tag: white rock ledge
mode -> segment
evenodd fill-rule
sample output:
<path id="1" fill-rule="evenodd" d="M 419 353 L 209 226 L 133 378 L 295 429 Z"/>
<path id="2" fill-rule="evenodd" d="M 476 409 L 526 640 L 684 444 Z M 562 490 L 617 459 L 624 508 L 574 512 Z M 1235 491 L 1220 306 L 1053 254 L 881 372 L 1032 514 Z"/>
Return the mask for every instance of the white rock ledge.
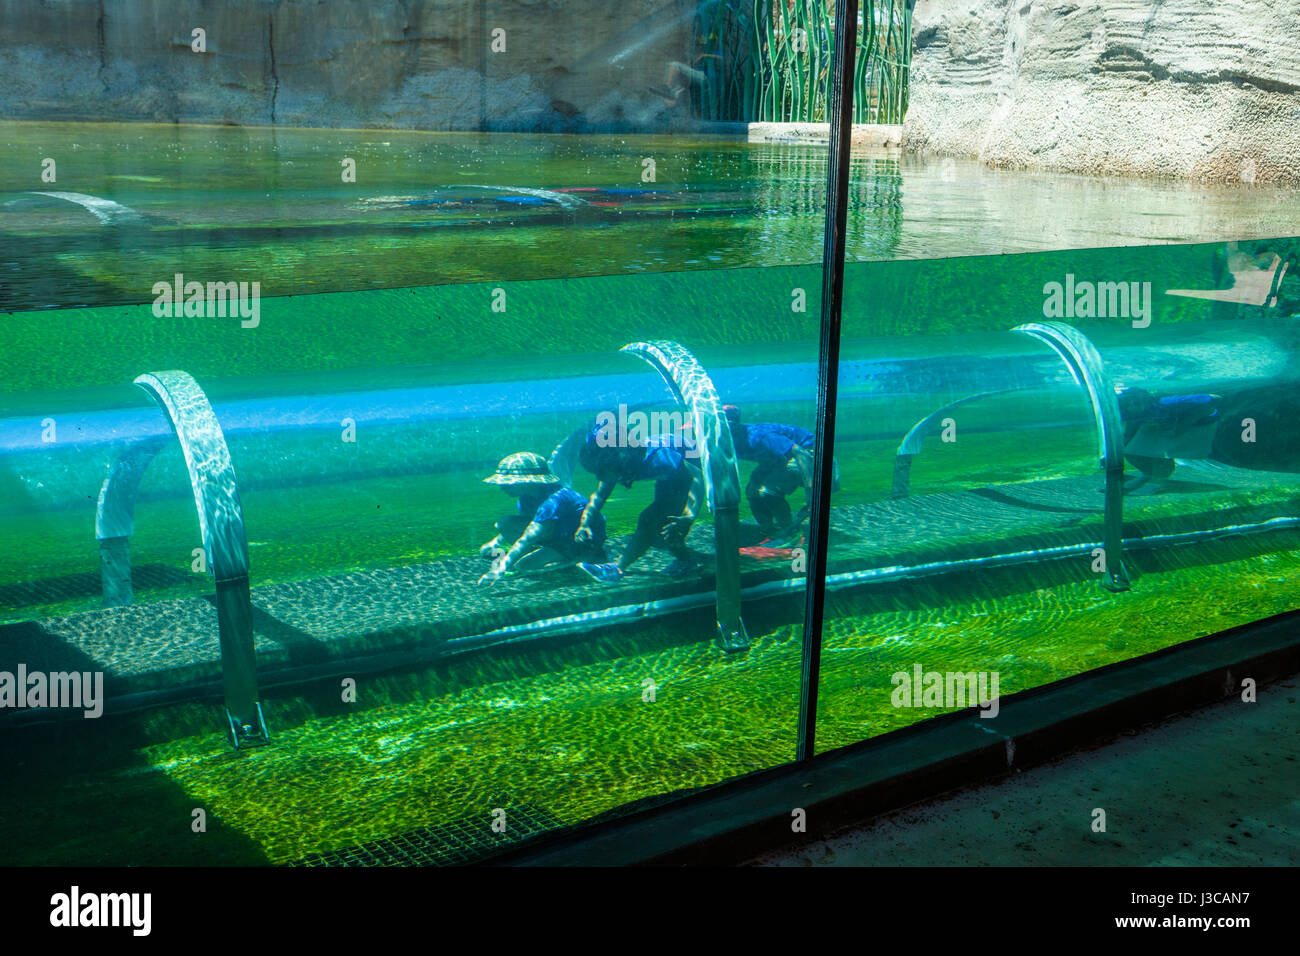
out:
<path id="1" fill-rule="evenodd" d="M 1300 186 L 1300 0 L 918 0 L 914 15 L 914 47 L 909 108 L 904 127 L 907 150 L 972 157 L 996 167 L 1056 170 L 1101 175 L 1180 178 L 1214 184 Z"/>
<path id="2" fill-rule="evenodd" d="M 829 142 L 830 128 L 829 123 L 795 123 L 761 122 L 748 124 L 748 140 L 752 143 L 798 143 L 823 144 Z M 854 147 L 871 147 L 898 148 L 902 147 L 903 125 L 875 124 L 853 124 L 850 144 Z"/>

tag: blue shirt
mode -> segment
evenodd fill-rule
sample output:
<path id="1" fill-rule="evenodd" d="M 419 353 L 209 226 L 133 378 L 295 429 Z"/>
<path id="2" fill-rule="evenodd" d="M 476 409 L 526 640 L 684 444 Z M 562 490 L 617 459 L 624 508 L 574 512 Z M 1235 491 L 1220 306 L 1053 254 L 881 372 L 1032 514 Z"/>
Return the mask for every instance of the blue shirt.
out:
<path id="1" fill-rule="evenodd" d="M 1147 423 L 1168 426 L 1185 426 L 1207 424 L 1218 416 L 1219 410 L 1215 405 L 1218 396 L 1204 394 L 1191 395 L 1169 396 L 1158 399 L 1141 421 Z"/>
<path id="2" fill-rule="evenodd" d="M 644 454 L 623 476 L 624 480 L 630 482 L 644 480 L 660 480 L 674 476 L 682 466 L 685 458 L 683 443 L 674 436 L 657 436 L 646 440 L 644 447 Z"/>
<path id="3" fill-rule="evenodd" d="M 793 426 L 774 423 L 757 423 L 746 425 L 732 425 L 733 436 L 736 440 L 736 451 L 740 458 L 770 464 L 786 462 L 797 447 L 811 450 L 815 442 L 815 436 L 807 430 Z"/>
<path id="4" fill-rule="evenodd" d="M 570 540 L 578 529 L 587 500 L 573 489 L 565 487 L 556 491 L 534 506 L 536 499 L 528 500 L 521 497 L 518 504 L 519 513 L 527 517 L 532 510 L 531 520 L 543 527 L 547 540 Z M 605 518 L 598 512 L 594 512 L 587 524 L 595 539 L 604 540 Z"/>

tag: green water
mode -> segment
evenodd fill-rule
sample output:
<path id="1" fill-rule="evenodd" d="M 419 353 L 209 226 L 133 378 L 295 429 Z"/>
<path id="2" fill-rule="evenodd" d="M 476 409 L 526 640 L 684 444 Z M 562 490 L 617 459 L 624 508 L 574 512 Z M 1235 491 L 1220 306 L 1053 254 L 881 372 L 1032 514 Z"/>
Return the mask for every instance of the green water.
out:
<path id="1" fill-rule="evenodd" d="M 825 189 L 825 147 L 755 144 L 717 137 L 526 135 L 110 124 L 2 122 L 0 158 L 9 174 L 0 201 L 0 311 L 152 301 L 152 286 L 180 272 L 199 281 L 260 281 L 263 296 L 381 288 L 820 263 Z M 1293 191 L 1247 187 L 1224 189 L 1172 182 L 1130 182 L 1058 174 L 994 171 L 972 162 L 862 153 L 853 158 L 846 251 L 850 261 L 909 259 L 1294 235 L 1298 199 Z M 138 214 L 138 220 L 108 226 L 74 203 L 33 194 L 40 191 L 74 192 L 111 200 Z M 529 198 L 476 187 L 558 190 L 624 190 L 574 207 L 506 201 Z M 356 182 L 343 182 L 341 163 L 356 160 Z M 42 181 L 43 160 L 55 159 L 56 182 Z M 646 159 L 655 161 L 653 181 L 647 181 Z"/>
<path id="2" fill-rule="evenodd" d="M 567 825 L 668 790 L 701 786 L 792 759 L 800 653 L 795 625 L 755 629 L 755 646 L 743 660 L 722 663 L 707 643 L 708 620 L 549 650 L 518 652 L 396 677 L 361 680 L 357 705 L 340 705 L 335 684 L 268 699 L 278 729 L 273 746 L 235 755 L 215 729 L 217 708 L 192 705 L 94 728 L 47 735 L 12 759 L 8 785 L 0 793 L 0 835 L 9 864 L 214 864 L 281 862 L 513 806 L 543 807 Z M 1139 559 L 1140 589 L 1115 597 L 1060 567 L 1030 574 L 1012 570 L 897 587 L 873 596 L 830 601 L 824 647 L 818 741 L 827 750 L 943 712 L 894 708 L 890 676 L 920 660 L 928 670 L 998 669 L 1003 695 L 1292 608 L 1300 598 L 1300 557 L 1286 550 L 1294 541 L 1257 541 Z M 195 835 L 189 827 L 195 807 L 207 810 L 209 832 Z M 658 684 L 654 703 L 641 699 L 647 676 Z M 1188 593 L 1214 593 L 1216 600 L 1190 604 Z"/>
<path id="3" fill-rule="evenodd" d="M 486 465 L 440 472 L 437 487 L 458 489 L 455 500 L 430 511 L 430 477 L 421 474 L 349 481 L 346 492 L 308 495 L 297 485 L 243 493 L 255 586 L 362 570 L 421 564 L 474 552 L 502 510 L 502 493 L 480 481 Z M 101 605 L 97 542 L 88 531 L 86 509 L 26 510 L 4 519 L 6 539 L 23 544 L 0 553 L 0 582 L 33 581 L 0 606 L 0 622 L 94 610 Z M 176 494 L 139 503 L 131 546 L 139 575 L 142 564 L 147 568 L 136 588 L 139 601 L 206 595 L 212 588 L 205 575 L 188 573 L 194 512 L 192 501 Z M 976 453 L 938 456 L 917 471 L 926 491 L 954 490 L 976 480 L 997 484 L 1015 478 L 1005 463 L 1021 441 L 1016 435 L 992 435 Z M 837 507 L 876 501 L 888 494 L 894 440 L 846 441 L 839 444 L 845 490 L 836 500 Z M 1038 456 L 1027 464 L 1042 478 L 1091 473 L 1095 465 L 1087 455 L 1086 436 L 1074 427 L 1039 436 Z M 605 513 L 613 527 L 630 527 L 645 503 L 639 495 L 612 498 Z M 176 492 L 184 488 L 184 465 L 174 449 L 155 464 L 158 485 Z M 39 584 L 71 574 L 81 576 L 67 588 L 81 593 L 58 598 Z M 579 476 L 583 494 L 595 490 L 587 476 Z M 1011 470 L 1024 471 L 1027 461 L 1019 456 Z"/>
<path id="4" fill-rule="evenodd" d="M 631 340 L 676 339 L 712 370 L 792 390 L 746 402 L 747 417 L 813 425 L 824 166 L 820 149 L 669 137 L 567 137 L 0 123 L 0 157 L 23 174 L 0 203 L 0 437 L 18 441 L 45 416 L 118 408 L 136 374 L 176 367 L 194 374 L 218 403 L 421 387 L 514 387 L 626 373 L 637 363 L 614 353 Z M 1230 291 L 1242 260 L 1259 272 L 1297 240 L 1213 241 L 1294 233 L 1294 194 L 987 171 L 973 164 L 866 155 L 854 158 L 842 358 L 862 377 L 841 382 L 831 560 L 837 572 L 1080 540 L 1100 533 L 1101 481 L 1092 411 L 1063 364 L 1044 348 L 1034 388 L 960 407 L 954 443 L 931 436 L 911 467 L 911 500 L 890 499 L 899 441 L 914 422 L 947 403 L 1031 377 L 1013 326 L 1043 320 L 1044 283 L 1061 280 L 1152 283 L 1150 331 L 1119 315 L 1086 323 L 1110 369 L 1160 394 L 1213 390 L 1226 419 L 1206 469 L 1183 463 L 1173 482 L 1129 499 L 1126 534 L 1184 532 L 1297 513 L 1296 275 L 1287 276 L 1274 309 L 1168 294 L 1168 290 Z M 794 756 L 802 594 L 745 607 L 753 648 L 726 659 L 714 648 L 711 610 L 359 677 L 355 703 L 330 679 L 264 689 L 272 745 L 232 753 L 215 702 L 189 702 L 114 718 L 0 732 L 8 774 L 0 791 L 0 863 L 276 863 L 512 807 L 543 811 L 560 826 L 789 761 Z M 891 706 L 891 674 L 912 669 L 998 671 L 1004 695 L 1296 607 L 1300 577 L 1293 530 L 1129 554 L 1133 590 L 1106 592 L 1084 558 L 892 581 L 829 598 L 817 734 L 822 749 L 852 743 L 940 713 Z M 354 450 L 301 437 L 231 438 L 247 526 L 254 590 L 293 583 L 317 595 L 324 630 L 357 626 L 328 601 L 342 576 L 440 569 L 450 601 L 473 602 L 459 587 L 483 569 L 469 560 L 506 504 L 482 479 L 498 458 L 525 445 L 546 453 L 586 412 L 535 408 L 478 417 L 468 400 L 433 438 L 363 436 Z M 93 621 L 101 600 L 93 505 L 111 449 L 78 447 L 0 460 L 0 650 L 52 631 L 54 616 Z M 179 451 L 167 448 L 145 476 L 132 541 L 140 618 L 211 594 L 210 576 L 189 572 L 198 530 Z M 180 271 L 193 278 L 262 282 L 261 325 L 246 330 L 233 318 L 155 318 L 149 305 L 151 285 Z M 121 203 L 140 218 L 108 225 L 80 206 L 29 191 L 75 191 Z M 627 535 L 650 496 L 644 486 L 618 492 L 605 510 L 613 538 Z M 547 600 L 548 580 L 517 578 L 499 586 L 521 620 Z M 598 203 L 513 202 L 508 188 L 601 191 Z M 120 627 L 121 654 L 147 654 L 155 636 Z M 586 610 L 615 600 L 592 584 L 575 599 Z M 59 156 L 58 183 L 39 183 L 40 157 Z M 980 523 L 1007 506 L 1019 509 L 1013 528 Z M 214 635 L 184 633 L 181 646 L 210 652 Z M 341 156 L 357 158 L 357 183 L 338 181 Z M 1258 422 L 1257 442 L 1234 438 L 1243 417 Z M 438 640 L 441 618 L 404 622 Z M 393 612 L 394 598 L 378 588 L 366 599 Z M 194 809 L 207 811 L 208 832 L 191 830 Z M 642 180 L 644 158 L 657 158 L 654 183 Z"/>

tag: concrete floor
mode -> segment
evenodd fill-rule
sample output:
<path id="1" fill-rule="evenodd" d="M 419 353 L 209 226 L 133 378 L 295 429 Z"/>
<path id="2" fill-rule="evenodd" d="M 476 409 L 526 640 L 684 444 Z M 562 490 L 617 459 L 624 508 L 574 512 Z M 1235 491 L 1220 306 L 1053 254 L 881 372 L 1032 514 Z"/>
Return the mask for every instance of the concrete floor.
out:
<path id="1" fill-rule="evenodd" d="M 909 807 L 862 826 L 752 861 L 758 865 L 789 866 L 950 865 L 1219 866 L 1300 865 L 1300 674 L 1258 689 L 1258 702 L 1246 705 L 1238 697 L 1072 753 L 1052 763 L 1013 773 L 1002 781 Z M 1092 832 L 1094 808 L 1105 810 L 1105 832 Z"/>

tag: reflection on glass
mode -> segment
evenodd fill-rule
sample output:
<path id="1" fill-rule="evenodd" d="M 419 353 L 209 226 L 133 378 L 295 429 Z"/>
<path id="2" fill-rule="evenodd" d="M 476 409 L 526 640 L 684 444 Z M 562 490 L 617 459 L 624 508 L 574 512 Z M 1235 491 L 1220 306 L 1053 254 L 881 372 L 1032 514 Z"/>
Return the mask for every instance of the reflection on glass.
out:
<path id="1" fill-rule="evenodd" d="M 994 720 L 998 705 L 979 696 L 993 686 L 1001 696 L 1295 607 L 1293 540 L 1300 449 L 1282 423 L 1296 413 L 1294 303 L 1281 266 L 1297 247 L 1295 239 L 1248 243 L 1033 255 L 996 260 L 849 267 L 845 284 L 850 303 L 887 287 L 904 303 L 928 303 L 965 295 L 961 313 L 847 310 L 835 450 L 845 476 L 833 510 L 818 740 L 823 750 L 863 739 L 960 707 L 982 704 L 981 717 Z M 876 331 L 904 323 L 924 333 L 904 339 L 858 338 Z M 1104 468 L 1111 456 L 1125 468 L 1113 499 Z M 1108 402 L 1117 416 L 1113 457 L 1104 430 Z M 936 296 L 931 284 L 963 280 Z"/>
<path id="2" fill-rule="evenodd" d="M 131 42 L 174 57 L 151 93 L 92 65 L 94 96 L 147 122 L 0 121 L 0 162 L 16 175 L 0 205 L 0 674 L 101 674 L 103 721 L 48 702 L 0 708 L 0 818 L 0 863 L 467 862 L 542 832 L 602 819 L 794 758 L 813 466 L 827 143 L 728 121 L 825 118 L 830 40 L 827 3 L 521 4 L 482 0 L 454 11 L 416 3 L 361 30 L 330 19 L 350 5 L 272 5 L 264 29 L 213 30 L 213 57 L 189 57 L 162 19 Z M 909 693 L 935 674 L 972 674 L 975 698 L 1009 692 L 1292 606 L 1295 445 L 1295 242 L 1099 248 L 1283 233 L 1294 214 L 1266 188 L 1234 191 L 1007 171 L 865 147 L 853 153 L 820 732 L 823 748 L 859 740 L 949 707 Z M 908 3 L 878 6 L 876 58 L 856 75 L 860 117 L 897 122 L 907 102 Z M 198 806 L 213 824 L 202 842 L 173 839 Z M 22 37 L 57 14 L 36 4 Z"/>

